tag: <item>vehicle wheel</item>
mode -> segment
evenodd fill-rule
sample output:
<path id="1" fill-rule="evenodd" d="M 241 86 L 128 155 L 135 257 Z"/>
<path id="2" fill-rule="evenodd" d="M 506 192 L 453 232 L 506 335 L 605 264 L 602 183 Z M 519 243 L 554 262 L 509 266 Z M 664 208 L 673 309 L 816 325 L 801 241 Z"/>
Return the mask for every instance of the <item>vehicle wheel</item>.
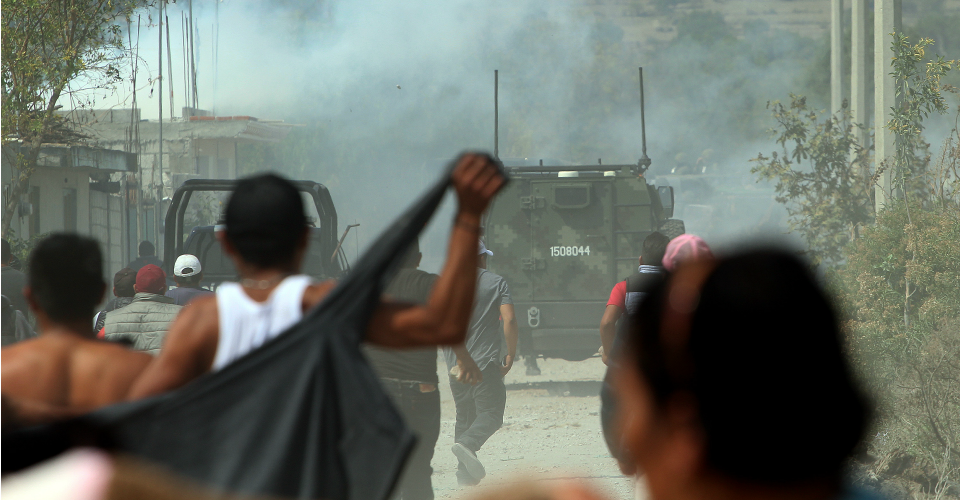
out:
<path id="1" fill-rule="evenodd" d="M 673 219 L 667 219 L 660 226 L 659 232 L 672 239 L 685 233 L 685 226 L 683 220 Z"/>

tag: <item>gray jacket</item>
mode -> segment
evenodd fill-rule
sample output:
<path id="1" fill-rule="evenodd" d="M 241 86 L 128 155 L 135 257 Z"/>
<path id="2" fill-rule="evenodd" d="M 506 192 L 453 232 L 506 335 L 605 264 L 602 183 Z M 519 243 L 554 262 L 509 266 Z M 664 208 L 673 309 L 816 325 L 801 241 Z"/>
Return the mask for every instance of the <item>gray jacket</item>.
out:
<path id="1" fill-rule="evenodd" d="M 104 327 L 106 340 L 131 343 L 133 350 L 146 351 L 155 356 L 159 353 L 170 324 L 177 315 L 182 307 L 173 303 L 173 299 L 161 295 L 149 293 L 137 293 L 132 303 L 119 309 L 112 311 L 107 315 Z"/>

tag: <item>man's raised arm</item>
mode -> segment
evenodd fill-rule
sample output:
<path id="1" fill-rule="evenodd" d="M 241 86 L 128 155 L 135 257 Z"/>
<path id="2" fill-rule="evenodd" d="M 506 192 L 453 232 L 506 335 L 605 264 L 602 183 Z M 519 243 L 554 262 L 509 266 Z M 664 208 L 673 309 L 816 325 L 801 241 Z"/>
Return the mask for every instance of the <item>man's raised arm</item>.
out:
<path id="1" fill-rule="evenodd" d="M 381 303 L 373 317 L 367 331 L 367 341 L 389 347 L 407 347 L 460 344 L 464 341 L 475 295 L 479 236 L 481 217 L 493 197 L 504 184 L 506 180 L 488 156 L 476 154 L 465 154 L 459 161 L 452 175 L 453 184 L 458 196 L 459 205 L 450 240 L 447 260 L 426 305 L 413 307 L 396 304 Z"/>

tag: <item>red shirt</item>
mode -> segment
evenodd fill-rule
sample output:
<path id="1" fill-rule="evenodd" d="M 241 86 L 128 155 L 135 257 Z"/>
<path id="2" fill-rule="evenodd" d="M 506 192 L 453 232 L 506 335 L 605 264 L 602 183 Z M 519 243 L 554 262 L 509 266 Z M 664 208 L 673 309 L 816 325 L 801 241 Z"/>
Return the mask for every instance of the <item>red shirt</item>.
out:
<path id="1" fill-rule="evenodd" d="M 625 303 L 626 291 L 626 281 L 620 281 L 613 288 L 607 303 L 607 306 L 612 305 L 619 307 L 622 311 L 626 309 Z"/>

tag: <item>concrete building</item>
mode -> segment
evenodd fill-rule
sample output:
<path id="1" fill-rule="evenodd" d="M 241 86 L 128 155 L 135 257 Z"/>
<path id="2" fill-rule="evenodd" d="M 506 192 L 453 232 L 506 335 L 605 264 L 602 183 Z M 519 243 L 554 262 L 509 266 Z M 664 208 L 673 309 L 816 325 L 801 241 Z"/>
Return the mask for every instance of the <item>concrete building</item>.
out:
<path id="1" fill-rule="evenodd" d="M 81 145 L 44 144 L 37 169 L 31 177 L 17 215 L 10 226 L 14 238 L 27 239 L 50 232 L 73 231 L 93 237 L 102 243 L 107 278 L 136 258 L 139 242 L 145 240 L 154 242 L 159 255 L 162 251 L 163 221 L 170 196 L 186 179 L 195 178 L 232 179 L 237 177 L 237 145 L 246 142 L 278 142 L 285 137 L 291 126 L 279 121 L 266 121 L 247 116 L 216 117 L 203 110 L 184 108 L 182 118 L 163 121 L 161 142 L 161 123 L 157 120 L 141 120 L 139 109 L 75 110 L 61 112 L 84 138 Z M 3 146 L 2 182 L 7 187 L 13 174 L 12 163 L 20 147 L 16 142 Z"/>
<path id="2" fill-rule="evenodd" d="M 79 145 L 48 144 L 42 147 L 37 168 L 30 178 L 28 187 L 11 224 L 11 231 L 16 238 L 29 239 L 49 232 L 68 231 L 89 235 L 101 242 L 107 277 L 126 264 L 131 245 L 125 233 L 129 225 L 125 208 L 128 204 L 122 195 L 125 175 L 135 174 L 137 170 L 136 156 L 126 152 Z M 19 143 L 10 143 L 3 146 L 1 167 L 3 184 L 8 186 L 13 173 L 12 164 L 21 147 Z"/>
<path id="3" fill-rule="evenodd" d="M 146 240 L 154 243 L 159 253 L 162 247 L 163 221 L 170 197 L 183 182 L 192 178 L 233 179 L 237 177 L 237 159 L 238 145 L 244 142 L 278 142 L 285 137 L 291 126 L 280 121 L 267 121 L 248 116 L 211 116 L 208 111 L 184 107 L 180 118 L 159 120 L 141 120 L 139 109 L 74 110 L 63 113 L 76 125 L 77 131 L 88 137 L 85 142 L 100 148 L 128 151 L 138 158 L 138 178 L 129 181 L 131 204 L 130 219 L 139 222 L 128 237 L 134 242 Z M 129 258 L 135 258 L 136 243 L 134 243 Z"/>

